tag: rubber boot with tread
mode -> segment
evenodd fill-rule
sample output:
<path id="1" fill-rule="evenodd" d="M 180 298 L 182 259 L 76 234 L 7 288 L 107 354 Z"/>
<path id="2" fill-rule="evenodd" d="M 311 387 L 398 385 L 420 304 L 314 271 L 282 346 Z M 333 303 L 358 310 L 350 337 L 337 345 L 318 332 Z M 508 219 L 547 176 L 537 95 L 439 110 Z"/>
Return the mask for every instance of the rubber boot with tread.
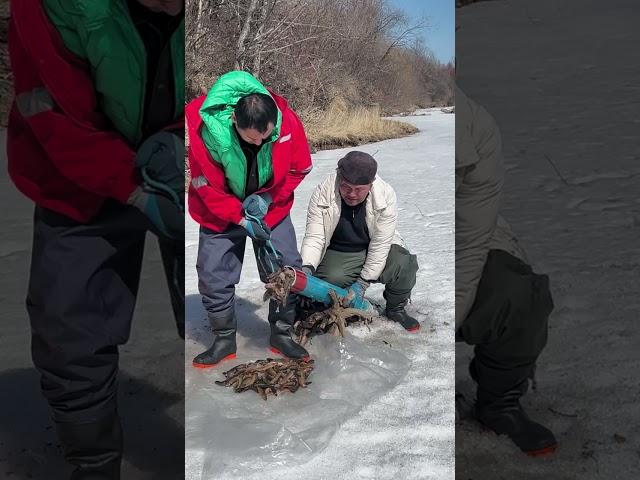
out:
<path id="1" fill-rule="evenodd" d="M 270 340 L 271 352 L 284 356 L 288 358 L 309 360 L 309 355 L 305 348 L 293 340 L 291 335 L 293 326 L 295 320 L 296 304 L 296 295 L 289 295 L 286 300 L 284 305 L 279 305 L 275 300 L 271 300 L 269 306 Z"/>
<path id="2" fill-rule="evenodd" d="M 409 332 L 414 333 L 420 330 L 420 323 L 408 314 L 405 309 L 407 302 L 406 300 L 395 305 L 391 305 L 387 304 L 385 315 L 387 318 L 398 323 Z"/>
<path id="3" fill-rule="evenodd" d="M 213 344 L 210 348 L 198 355 L 193 360 L 193 366 L 197 368 L 211 368 L 216 366 L 221 362 L 232 359 L 236 357 L 236 321 L 234 311 L 233 309 L 217 314 L 209 314 L 209 319 L 214 336 Z"/>
<path id="4" fill-rule="evenodd" d="M 120 474 L 123 444 L 121 424 L 117 414 L 113 413 L 91 422 L 56 422 L 56 428 L 59 439 L 64 451 L 64 457 L 68 462 L 76 467 L 70 476 L 70 480 L 120 480 Z"/>
<path id="5" fill-rule="evenodd" d="M 542 425 L 530 419 L 520 404 L 520 398 L 527 392 L 529 380 L 525 379 L 515 386 L 497 394 L 485 389 L 478 383 L 477 396 L 474 412 L 478 421 L 486 427 L 499 435 L 506 435 L 525 453 L 530 456 L 540 456 L 552 453 L 557 447 L 557 442 L 552 432 Z M 473 378 L 477 380 L 474 374 L 472 361 L 470 371 Z"/>

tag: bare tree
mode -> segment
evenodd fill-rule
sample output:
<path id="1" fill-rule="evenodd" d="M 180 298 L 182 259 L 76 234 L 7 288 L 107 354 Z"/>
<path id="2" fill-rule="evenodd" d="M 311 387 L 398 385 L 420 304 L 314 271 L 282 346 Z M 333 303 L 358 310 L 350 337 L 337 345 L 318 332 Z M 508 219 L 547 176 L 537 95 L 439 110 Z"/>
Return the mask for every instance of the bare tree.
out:
<path id="1" fill-rule="evenodd" d="M 419 52 L 412 49 L 419 32 L 428 27 L 427 19 L 409 19 L 400 11 L 389 6 L 386 0 L 187 0 L 187 95 L 191 98 L 210 86 L 220 74 L 232 69 L 243 69 L 251 72 L 262 81 L 285 95 L 303 115 L 323 112 L 334 100 L 349 105 L 379 105 L 386 111 L 395 111 L 445 101 L 436 97 L 447 94 L 440 85 L 446 76 L 434 73 L 445 69 L 425 51 Z"/>
<path id="2" fill-rule="evenodd" d="M 236 53 L 235 68 L 242 71 L 245 67 L 245 43 L 251 27 L 252 17 L 258 3 L 258 0 L 251 0 L 244 18 L 243 26 L 238 39 L 236 49 Z"/>

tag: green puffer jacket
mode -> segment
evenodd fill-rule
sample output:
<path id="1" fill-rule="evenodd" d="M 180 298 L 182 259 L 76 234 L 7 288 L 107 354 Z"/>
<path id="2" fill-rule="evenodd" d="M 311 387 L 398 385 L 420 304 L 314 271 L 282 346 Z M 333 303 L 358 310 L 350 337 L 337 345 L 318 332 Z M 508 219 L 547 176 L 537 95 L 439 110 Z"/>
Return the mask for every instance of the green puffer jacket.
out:
<path id="1" fill-rule="evenodd" d="M 136 145 L 141 141 L 145 90 L 147 72 L 145 47 L 130 17 L 126 0 L 43 0 L 43 4 L 48 16 L 60 34 L 65 45 L 70 51 L 88 62 L 91 68 L 102 111 L 108 116 L 117 131 L 123 135 L 132 145 Z M 170 44 L 174 77 L 176 110 L 175 119 L 184 112 L 184 20 L 172 36 Z"/>
<path id="2" fill-rule="evenodd" d="M 241 97 L 254 93 L 270 94 L 267 90 L 257 79 L 247 72 L 239 71 L 232 71 L 221 76 L 212 87 L 200 110 L 200 115 L 204 124 L 200 132 L 203 141 L 213 159 L 221 165 L 225 173 L 227 184 L 234 195 L 243 200 L 245 196 L 247 169 L 246 160 L 237 137 L 231 116 L 237 103 Z M 277 123 L 271 135 L 264 143 L 257 155 L 259 188 L 263 187 L 273 176 L 272 155 L 273 142 L 278 139 L 282 120 L 282 112 L 278 111 Z"/>

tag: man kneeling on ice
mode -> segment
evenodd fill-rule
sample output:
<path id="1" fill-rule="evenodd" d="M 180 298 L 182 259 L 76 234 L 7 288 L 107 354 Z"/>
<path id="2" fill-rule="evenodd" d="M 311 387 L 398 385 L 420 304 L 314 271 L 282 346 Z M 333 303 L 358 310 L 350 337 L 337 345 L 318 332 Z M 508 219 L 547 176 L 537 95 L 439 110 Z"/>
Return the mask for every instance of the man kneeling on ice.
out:
<path id="1" fill-rule="evenodd" d="M 305 235 L 302 243 L 301 252 L 304 271 L 339 287 L 351 289 L 357 297 L 362 298 L 370 283 L 377 282 L 385 284 L 386 316 L 391 320 L 398 322 L 408 331 L 414 332 L 420 329 L 420 323 L 404 310 L 416 282 L 417 258 L 407 250 L 396 228 L 398 210 L 395 192 L 391 186 L 376 176 L 377 164 L 373 157 L 364 152 L 352 151 L 339 161 L 337 171 L 317 186 L 309 202 Z"/>

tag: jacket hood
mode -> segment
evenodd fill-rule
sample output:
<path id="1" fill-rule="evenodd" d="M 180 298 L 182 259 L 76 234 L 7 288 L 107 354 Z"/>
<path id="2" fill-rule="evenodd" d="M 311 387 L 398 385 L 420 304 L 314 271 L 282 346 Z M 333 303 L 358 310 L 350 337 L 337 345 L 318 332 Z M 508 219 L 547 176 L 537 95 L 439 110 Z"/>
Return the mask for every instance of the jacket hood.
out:
<path id="1" fill-rule="evenodd" d="M 253 93 L 261 93 L 273 96 L 259 81 L 248 72 L 240 71 L 233 71 L 220 76 L 209 92 L 200 110 L 200 115 L 204 124 L 210 135 L 205 136 L 207 147 L 218 156 L 223 152 L 229 149 L 234 139 L 233 124 L 231 116 L 240 98 Z M 282 121 L 282 116 L 278 102 L 274 99 L 278 108 L 278 116 L 276 124 L 271 137 L 266 141 L 273 141 L 278 138 Z"/>

